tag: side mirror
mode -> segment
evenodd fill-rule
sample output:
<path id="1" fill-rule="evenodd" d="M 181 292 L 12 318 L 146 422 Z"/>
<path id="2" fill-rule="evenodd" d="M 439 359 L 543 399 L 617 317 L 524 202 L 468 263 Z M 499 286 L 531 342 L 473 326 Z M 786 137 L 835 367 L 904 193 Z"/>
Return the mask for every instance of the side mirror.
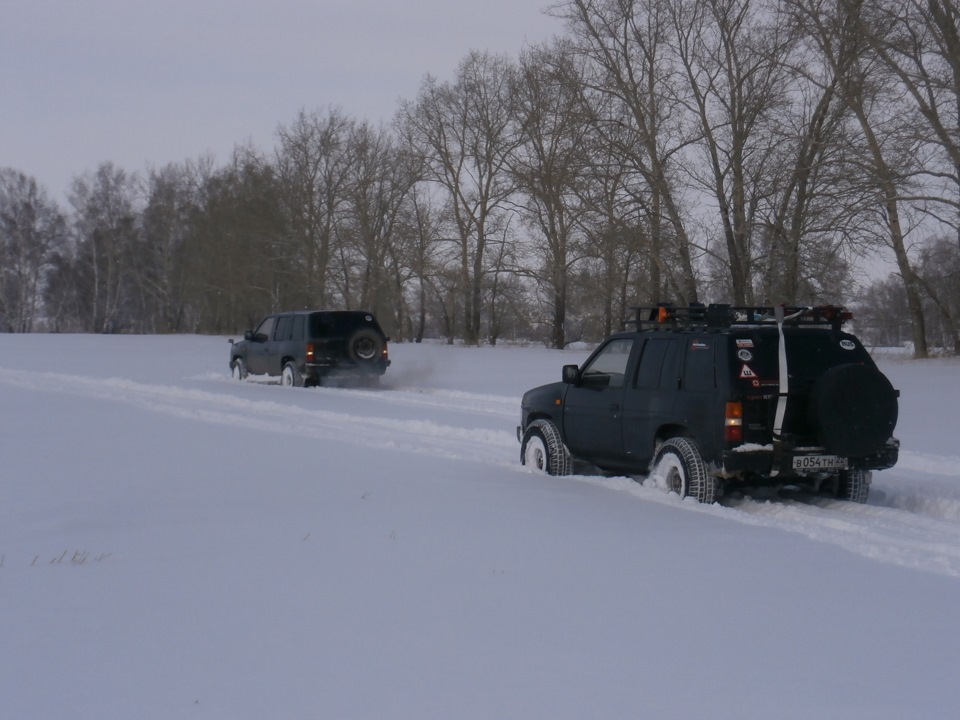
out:
<path id="1" fill-rule="evenodd" d="M 580 378 L 580 371 L 578 365 L 564 365 L 562 369 L 562 382 L 568 384 L 577 384 Z"/>
<path id="2" fill-rule="evenodd" d="M 253 339 L 253 334 L 252 330 L 247 329 L 244 333 L 244 339 L 247 341 L 252 341 Z"/>

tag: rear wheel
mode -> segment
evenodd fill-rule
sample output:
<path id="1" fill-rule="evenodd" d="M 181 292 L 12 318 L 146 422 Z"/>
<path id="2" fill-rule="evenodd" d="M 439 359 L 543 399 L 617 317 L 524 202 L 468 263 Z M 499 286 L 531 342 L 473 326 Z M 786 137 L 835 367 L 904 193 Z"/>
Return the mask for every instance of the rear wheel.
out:
<path id="1" fill-rule="evenodd" d="M 286 362 L 283 367 L 281 377 L 281 383 L 283 386 L 294 387 L 303 387 L 303 377 L 293 362 Z"/>
<path id="2" fill-rule="evenodd" d="M 558 430 L 552 421 L 545 419 L 539 419 L 531 422 L 524 433 L 521 445 L 521 464 L 554 476 L 571 475 L 573 463 L 569 452 L 565 446 Z"/>
<path id="3" fill-rule="evenodd" d="M 869 488 L 872 477 L 872 472 L 859 469 L 852 469 L 850 470 L 841 471 L 838 480 L 838 488 L 837 497 L 840 499 L 858 503 L 866 503 L 869 493 Z"/>
<path id="4" fill-rule="evenodd" d="M 683 437 L 669 438 L 661 444 L 657 452 L 654 464 L 654 475 L 668 491 L 675 492 L 681 497 L 692 497 L 703 503 L 713 503 L 719 495 L 718 479 L 710 474 L 695 443 L 690 439 Z"/>

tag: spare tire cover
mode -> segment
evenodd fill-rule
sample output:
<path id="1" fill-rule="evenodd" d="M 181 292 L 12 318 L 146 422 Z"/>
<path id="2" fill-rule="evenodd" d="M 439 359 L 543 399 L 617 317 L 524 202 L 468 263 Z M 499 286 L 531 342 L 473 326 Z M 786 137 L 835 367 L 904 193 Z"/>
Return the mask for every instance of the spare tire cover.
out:
<path id="1" fill-rule="evenodd" d="M 810 396 L 810 419 L 816 429 L 820 443 L 829 453 L 846 457 L 863 457 L 879 451 L 893 434 L 898 416 L 897 394 L 888 379 L 875 367 L 858 364 L 843 364 L 829 369 L 816 380 Z"/>
<path id="2" fill-rule="evenodd" d="M 361 328 L 352 334 L 347 342 L 347 352 L 351 360 L 359 364 L 375 362 L 380 359 L 384 345 L 383 341 L 379 334 L 370 328 Z"/>

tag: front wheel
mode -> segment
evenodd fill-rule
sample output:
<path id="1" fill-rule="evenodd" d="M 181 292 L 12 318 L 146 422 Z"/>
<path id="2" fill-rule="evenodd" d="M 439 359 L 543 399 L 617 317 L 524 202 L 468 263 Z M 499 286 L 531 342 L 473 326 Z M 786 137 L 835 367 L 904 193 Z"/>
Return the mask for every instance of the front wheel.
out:
<path id="1" fill-rule="evenodd" d="M 248 373 L 245 362 L 242 358 L 236 358 L 231 366 L 231 373 L 233 378 L 241 381 L 247 379 Z"/>
<path id="2" fill-rule="evenodd" d="M 710 474 L 695 443 L 690 439 L 683 437 L 668 438 L 661 444 L 656 454 L 654 465 L 654 475 L 668 491 L 676 492 L 681 498 L 692 497 L 702 503 L 712 504 L 719 495 L 718 479 Z"/>
<path id="3" fill-rule="evenodd" d="M 545 419 L 539 419 L 531 422 L 524 433 L 521 445 L 521 464 L 554 476 L 571 475 L 573 462 L 569 452 L 562 441 L 559 431 L 552 421 Z"/>
<path id="4" fill-rule="evenodd" d="M 286 362 L 283 367 L 281 377 L 281 385 L 291 387 L 303 387 L 303 378 L 300 372 L 292 362 Z"/>

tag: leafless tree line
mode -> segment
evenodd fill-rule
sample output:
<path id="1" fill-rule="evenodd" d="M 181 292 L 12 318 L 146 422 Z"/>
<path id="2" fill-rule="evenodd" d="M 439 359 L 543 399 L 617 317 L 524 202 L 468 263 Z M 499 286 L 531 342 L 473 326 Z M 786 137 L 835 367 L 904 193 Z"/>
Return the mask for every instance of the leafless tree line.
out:
<path id="1" fill-rule="evenodd" d="M 896 258 L 897 274 L 860 293 L 867 329 L 880 342 L 893 337 L 886 318 L 897 317 L 897 341 L 910 341 L 920 357 L 932 342 L 957 350 L 960 345 L 960 9 L 957 0 L 565 0 L 548 11 L 565 21 L 565 35 L 512 58 L 471 51 L 447 82 L 427 75 L 416 98 L 402 102 L 389 126 L 360 122 L 335 109 L 305 111 L 278 129 L 273 150 L 238 146 L 225 166 L 204 158 L 132 175 L 108 163 L 76 179 L 64 212 L 33 179 L 14 169 L 0 170 L 0 328 L 7 331 L 162 332 L 237 332 L 271 310 L 307 307 L 364 308 L 375 312 L 395 338 L 445 337 L 473 344 L 517 337 L 542 339 L 555 348 L 620 328 L 631 304 L 718 301 L 741 305 L 856 302 L 855 268 L 879 250 Z"/>

